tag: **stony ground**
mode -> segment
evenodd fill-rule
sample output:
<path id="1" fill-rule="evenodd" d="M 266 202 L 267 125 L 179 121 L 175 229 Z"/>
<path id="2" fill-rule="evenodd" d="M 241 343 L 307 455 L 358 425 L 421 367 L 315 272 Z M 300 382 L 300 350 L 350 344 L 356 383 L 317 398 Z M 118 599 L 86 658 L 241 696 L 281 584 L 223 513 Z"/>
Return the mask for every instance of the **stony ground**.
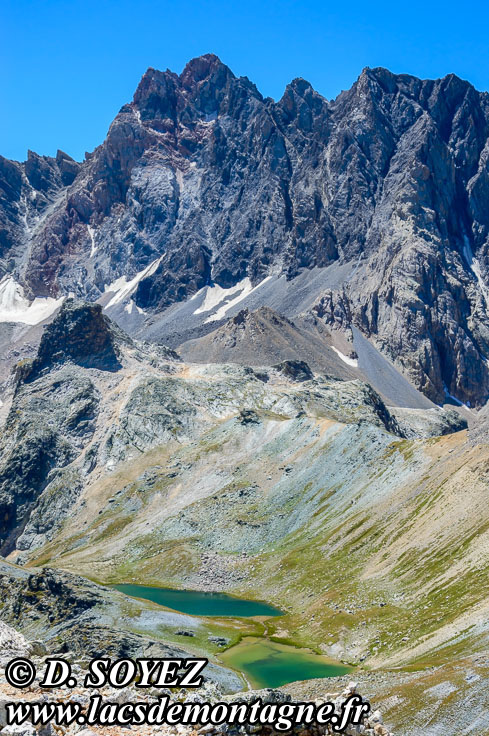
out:
<path id="1" fill-rule="evenodd" d="M 489 658 L 485 652 L 439 666 L 433 666 L 413 671 L 405 670 L 376 671 L 357 673 L 361 691 L 381 712 L 390 729 L 400 736 L 486 736 L 489 732 L 489 714 L 487 708 L 487 684 L 489 676 Z M 297 700 L 320 697 L 324 690 L 333 684 L 329 681 L 321 679 L 288 684 L 281 689 Z M 339 682 L 345 683 L 348 678 L 342 677 Z M 336 682 L 338 678 L 331 678 Z"/>
<path id="2" fill-rule="evenodd" d="M 13 628 L 0 621 L 0 733 L 22 736 L 57 734 L 76 734 L 87 736 L 91 733 L 110 736 L 120 733 L 121 727 L 104 727 L 92 726 L 88 729 L 79 724 L 64 726 L 54 723 L 36 729 L 29 723 L 17 726 L 7 724 L 6 704 L 20 700 L 27 702 L 77 703 L 88 707 L 90 696 L 100 695 L 103 702 L 120 705 L 134 702 L 154 704 L 159 697 L 167 696 L 173 701 L 207 702 L 216 703 L 225 700 L 241 700 L 252 701 L 258 698 L 270 703 L 291 700 L 291 694 L 270 690 L 261 690 L 225 696 L 220 686 L 207 680 L 201 688 L 191 690 L 160 688 L 138 689 L 133 682 L 124 688 L 104 687 L 96 689 L 88 689 L 80 686 L 88 672 L 86 657 L 77 660 L 71 652 L 65 652 L 64 657 L 71 665 L 71 672 L 78 682 L 76 687 L 43 688 L 39 684 L 45 671 L 47 650 L 42 641 L 31 642 Z M 270 729 L 262 729 L 258 727 L 239 727 L 228 724 L 218 728 L 210 724 L 191 727 L 166 725 L 160 726 L 130 726 L 123 728 L 141 736 L 157 733 L 177 736 L 196 733 L 206 734 L 215 733 L 269 733 Z M 339 711 L 340 704 L 348 697 L 359 692 L 357 683 L 351 682 L 344 678 L 337 678 L 333 681 L 325 681 L 319 696 L 317 683 L 315 696 L 308 695 L 307 699 L 313 701 L 318 705 L 323 702 L 335 702 Z M 10 660 L 19 657 L 28 658 L 35 664 L 37 671 L 36 679 L 31 685 L 20 690 L 11 686 L 7 680 L 4 668 Z M 388 728 L 384 726 L 380 712 L 372 710 L 360 731 L 368 736 L 390 736 Z M 318 736 L 329 732 L 327 727 L 317 730 L 298 727 L 294 731 L 302 736 Z M 355 728 L 348 728 L 345 733 L 358 733 Z M 332 688 L 333 683 L 337 689 Z"/>

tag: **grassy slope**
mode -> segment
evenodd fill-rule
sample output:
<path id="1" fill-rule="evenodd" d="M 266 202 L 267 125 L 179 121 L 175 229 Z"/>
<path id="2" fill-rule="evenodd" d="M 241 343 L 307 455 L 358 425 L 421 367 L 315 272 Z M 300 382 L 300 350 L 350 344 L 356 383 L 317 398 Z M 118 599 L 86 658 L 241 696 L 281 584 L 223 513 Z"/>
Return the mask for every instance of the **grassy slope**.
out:
<path id="1" fill-rule="evenodd" d="M 346 384 L 339 390 L 308 389 L 299 401 L 302 388 L 258 385 L 230 374 L 199 374 L 186 367 L 178 379 L 194 401 L 200 401 L 198 429 L 185 436 L 173 435 L 144 452 L 134 451 L 108 472 L 100 465 L 90 476 L 83 496 L 55 539 L 30 555 L 30 564 L 52 564 L 103 582 L 130 582 L 225 591 L 266 600 L 285 610 L 285 616 L 265 622 L 208 620 L 185 645 L 218 656 L 219 648 L 208 643 L 209 633 L 228 637 L 233 644 L 245 635 L 266 633 L 277 640 L 302 645 L 365 668 L 365 678 L 389 669 L 408 679 L 382 684 L 386 699 L 395 698 L 394 689 L 402 686 L 407 712 L 423 689 L 423 678 L 430 677 L 434 687 L 449 677 L 461 677 L 466 657 L 487 648 L 489 516 L 486 502 L 489 446 L 469 447 L 465 432 L 427 440 L 402 440 L 368 421 L 368 410 Z M 117 422 L 131 376 L 126 377 L 113 401 L 112 422 Z M 257 410 L 256 422 L 243 422 L 239 417 L 239 407 Z M 170 625 L 157 630 L 168 641 L 183 642 Z M 403 711 L 397 700 L 389 721 L 402 725 Z M 445 713 L 453 697 L 440 706 Z"/>
<path id="2" fill-rule="evenodd" d="M 138 581 L 148 584 L 223 589 L 248 597 L 263 598 L 285 609 L 286 616 L 268 622 L 269 634 L 369 667 L 445 661 L 472 652 L 487 639 L 484 625 L 476 623 L 486 610 L 488 516 L 485 503 L 488 450 L 467 448 L 464 432 L 439 439 L 406 441 L 371 426 L 343 425 L 322 418 L 280 419 L 263 416 L 260 425 L 239 426 L 234 418 L 216 425 L 197 442 L 174 451 L 168 447 L 155 450 L 92 487 L 82 535 L 79 517 L 32 562 L 38 564 L 49 562 L 104 582 Z M 171 478 L 176 462 L 183 471 Z M 107 504 L 108 493 L 116 501 Z"/>

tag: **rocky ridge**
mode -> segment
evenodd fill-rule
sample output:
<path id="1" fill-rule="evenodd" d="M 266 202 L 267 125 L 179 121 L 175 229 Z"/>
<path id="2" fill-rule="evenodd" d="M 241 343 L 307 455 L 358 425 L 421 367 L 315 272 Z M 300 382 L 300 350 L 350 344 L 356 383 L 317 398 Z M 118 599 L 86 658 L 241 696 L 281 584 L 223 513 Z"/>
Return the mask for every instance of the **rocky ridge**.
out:
<path id="1" fill-rule="evenodd" d="M 280 290 L 283 314 L 289 286 L 295 290 L 302 274 L 310 274 L 316 291 L 309 294 L 315 316 L 348 337 L 355 326 L 407 374 L 416 386 L 438 404 L 448 395 L 480 407 L 489 395 L 487 294 L 489 97 L 452 74 L 440 80 L 423 80 L 381 69 L 364 69 L 352 88 L 328 102 L 303 79 L 294 79 L 278 102 L 263 97 L 246 77 L 238 78 L 211 53 L 190 61 L 181 74 L 147 69 L 130 103 L 122 106 L 103 143 L 79 165 L 60 152 L 55 160 L 30 154 L 25 165 L 3 160 L 0 169 L 2 200 L 2 273 L 16 280 L 30 297 L 55 297 L 72 293 L 85 299 L 102 301 L 141 328 L 154 331 L 153 319 L 205 289 L 240 290 L 272 306 Z"/>
<path id="2" fill-rule="evenodd" d="M 3 665 L 6 657 L 45 655 L 55 655 L 86 663 L 94 658 L 107 657 L 114 659 L 143 657 L 154 658 L 177 657 L 185 659 L 193 654 L 176 644 L 178 628 L 192 623 L 197 628 L 202 625 L 199 618 L 192 619 L 181 614 L 153 609 L 79 576 L 48 568 L 26 570 L 1 562 L 0 567 L 0 590 L 2 594 L 0 613 L 2 621 L 0 635 L 4 636 Z M 206 666 L 205 681 L 220 694 L 242 689 L 243 681 L 236 673 L 212 661 Z M 152 620 L 154 636 L 138 632 L 138 623 L 145 617 Z M 11 625 L 20 632 L 17 637 L 12 634 Z"/>
<path id="3" fill-rule="evenodd" d="M 121 463 L 138 457 L 158 445 L 196 441 L 214 423 L 244 411 L 253 411 L 258 425 L 271 412 L 288 417 L 314 416 L 342 422 L 363 422 L 399 437 L 438 434 L 463 428 L 465 424 L 459 417 L 438 409 L 418 416 L 418 429 L 410 423 L 410 413 L 404 413 L 402 431 L 397 419 L 371 387 L 358 380 L 343 381 L 314 374 L 304 361 L 285 361 L 266 369 L 232 367 L 208 368 L 195 366 L 189 371 L 174 352 L 164 348 L 134 342 L 102 314 L 100 305 L 88 305 L 67 300 L 51 324 L 46 326 L 36 357 L 17 365 L 14 390 L 2 440 L 2 461 L 0 465 L 0 536 L 3 554 L 33 550 L 52 539 L 59 528 L 83 500 L 84 490 L 94 477 L 114 471 Z M 432 414 L 440 419 L 431 428 Z"/>

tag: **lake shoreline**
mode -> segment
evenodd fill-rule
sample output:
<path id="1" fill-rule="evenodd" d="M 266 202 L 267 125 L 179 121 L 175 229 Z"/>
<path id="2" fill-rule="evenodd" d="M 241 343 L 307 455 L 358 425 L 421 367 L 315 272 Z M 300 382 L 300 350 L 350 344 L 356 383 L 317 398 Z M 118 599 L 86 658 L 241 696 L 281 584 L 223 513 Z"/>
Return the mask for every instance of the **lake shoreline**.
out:
<path id="1" fill-rule="evenodd" d="M 257 621 L 261 620 L 264 628 L 263 633 L 245 634 L 215 655 L 218 661 L 237 672 L 245 681 L 250 689 L 268 687 L 278 687 L 297 680 L 339 676 L 350 672 L 352 668 L 315 652 L 311 648 L 303 647 L 291 641 L 284 642 L 269 634 L 268 619 L 279 617 L 285 613 L 263 601 L 248 600 L 222 593 L 158 587 L 124 583 L 109 586 L 125 595 L 149 601 L 179 613 L 207 618 L 251 619 Z"/>

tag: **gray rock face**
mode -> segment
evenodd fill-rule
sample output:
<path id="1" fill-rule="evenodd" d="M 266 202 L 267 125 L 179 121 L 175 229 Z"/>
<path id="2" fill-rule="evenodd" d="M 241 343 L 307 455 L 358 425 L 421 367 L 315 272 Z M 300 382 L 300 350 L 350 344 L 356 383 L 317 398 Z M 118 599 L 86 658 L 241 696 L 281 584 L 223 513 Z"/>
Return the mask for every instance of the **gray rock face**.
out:
<path id="1" fill-rule="evenodd" d="M 47 568 L 23 571 L 2 561 L 0 565 L 0 616 L 0 641 L 5 651 L 13 656 L 28 656 L 34 654 L 39 647 L 39 642 L 27 642 L 23 636 L 4 622 L 14 626 L 17 630 L 33 632 L 44 640 L 49 653 L 65 654 L 69 652 L 88 660 L 95 657 L 130 658 L 143 657 L 155 658 L 176 657 L 185 659 L 191 656 L 189 652 L 164 641 L 143 636 L 126 629 L 127 620 L 121 620 L 119 594 L 76 575 Z M 211 663 L 206 668 L 205 679 L 216 683 L 224 692 L 241 689 L 241 679 L 234 673 L 219 665 Z"/>
<path id="2" fill-rule="evenodd" d="M 3 270 L 15 272 L 33 295 L 56 295 L 71 292 L 94 301 L 102 296 L 105 287 L 120 277 L 135 278 L 133 298 L 140 310 L 159 311 L 212 283 L 228 288 L 248 276 L 254 286 L 273 271 L 292 277 L 303 271 L 337 262 L 358 265 L 347 282 L 338 281 L 319 298 L 314 311 L 330 325 L 348 331 L 352 323 L 396 361 L 431 399 L 441 403 L 447 390 L 465 402 L 480 404 L 489 396 L 489 325 L 487 316 L 489 249 L 489 98 L 453 75 L 431 82 L 378 69 L 365 69 L 351 89 L 329 103 L 304 80 L 294 79 L 278 102 L 263 98 L 248 78 L 238 78 L 212 54 L 192 60 L 180 75 L 148 69 L 130 104 L 124 105 L 110 128 L 105 142 L 79 166 L 62 154 L 51 160 L 31 155 L 24 165 L 1 160 Z"/>
<path id="3" fill-rule="evenodd" d="M 103 314 L 100 304 L 88 304 L 68 299 L 63 304 L 55 319 L 46 327 L 41 340 L 36 358 L 30 370 L 24 370 L 25 377 L 31 379 L 47 368 L 70 361 L 87 368 L 97 368 L 102 370 L 115 371 L 121 367 L 118 357 L 117 339 L 128 340 Z"/>
<path id="4" fill-rule="evenodd" d="M 81 452 L 93 434 L 100 396 L 89 377 L 77 373 L 68 365 L 32 383 L 22 384 L 17 390 L 1 441 L 0 485 L 1 547 L 2 554 L 8 554 L 23 531 L 27 520 L 31 521 L 31 535 L 43 534 L 60 523 L 66 514 L 69 503 L 80 493 L 81 481 L 77 471 L 69 472 L 67 467 Z M 26 537 L 20 547 L 27 548 L 29 543 Z M 42 503 L 38 504 L 40 494 L 44 494 Z M 63 467 L 67 469 L 66 475 L 62 471 Z"/>
<path id="5" fill-rule="evenodd" d="M 82 452 L 92 438 L 99 409 L 100 395 L 88 373 L 76 369 L 80 366 L 113 372 L 120 368 L 118 341 L 130 340 L 102 314 L 100 305 L 85 304 L 67 300 L 51 324 L 46 327 L 35 359 L 21 362 L 16 369 L 17 386 L 1 442 L 0 482 L 1 552 L 7 555 L 15 544 L 20 549 L 27 549 L 36 537 L 41 537 L 60 524 L 82 487 L 81 469 L 69 466 Z M 24 531 L 29 520 L 28 532 Z"/>
<path id="6" fill-rule="evenodd" d="M 60 150 L 55 158 L 40 156 L 29 150 L 27 160 L 22 164 L 8 160 L 0 156 L 0 277 L 13 269 L 15 263 L 22 259 L 33 228 L 42 222 L 42 218 L 46 216 L 57 199 L 74 180 L 80 169 L 80 165 Z"/>

